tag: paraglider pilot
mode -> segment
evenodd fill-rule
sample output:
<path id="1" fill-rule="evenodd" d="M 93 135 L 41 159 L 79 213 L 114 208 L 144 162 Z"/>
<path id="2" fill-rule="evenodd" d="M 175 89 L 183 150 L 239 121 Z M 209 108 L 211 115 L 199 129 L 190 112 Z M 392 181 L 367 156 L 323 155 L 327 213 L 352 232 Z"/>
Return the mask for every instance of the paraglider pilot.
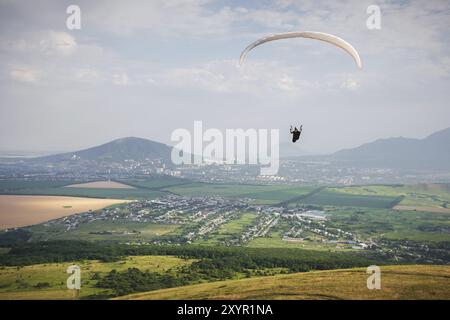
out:
<path id="1" fill-rule="evenodd" d="M 302 126 L 301 124 L 300 129 L 297 129 L 297 127 L 294 127 L 294 131 L 292 128 L 292 124 L 290 128 L 290 133 L 293 135 L 292 140 L 293 143 L 295 143 L 300 137 L 302 130 Z"/>

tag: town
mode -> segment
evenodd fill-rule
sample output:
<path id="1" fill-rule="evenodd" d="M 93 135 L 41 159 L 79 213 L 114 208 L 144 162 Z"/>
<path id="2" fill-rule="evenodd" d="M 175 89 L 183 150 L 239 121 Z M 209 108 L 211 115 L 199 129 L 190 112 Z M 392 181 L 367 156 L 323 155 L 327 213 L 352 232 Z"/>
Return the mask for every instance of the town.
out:
<path id="1" fill-rule="evenodd" d="M 62 233 L 77 235 L 78 228 L 97 222 L 114 222 L 114 228 L 109 224 L 102 229 L 90 232 L 91 235 L 100 236 L 121 235 L 123 243 L 137 245 L 157 245 L 170 244 L 174 245 L 210 243 L 227 246 L 250 246 L 255 239 L 273 239 L 274 235 L 279 235 L 279 240 L 287 245 L 295 243 L 305 247 L 323 248 L 334 251 L 345 250 L 369 251 L 399 259 L 422 259 L 425 254 L 432 258 L 433 249 L 424 244 L 405 241 L 396 242 L 369 238 L 363 238 L 350 231 L 334 226 L 330 214 L 323 209 L 311 206 L 291 208 L 280 206 L 252 204 L 252 199 L 234 199 L 215 196 L 211 197 L 191 197 L 171 195 L 152 200 L 134 201 L 121 206 L 106 208 L 96 212 L 86 212 L 50 221 L 43 224 L 43 228 L 62 227 Z M 172 225 L 175 231 L 157 236 L 150 240 L 144 240 L 135 225 Z M 236 232 L 228 234 L 221 234 L 221 230 L 229 224 L 239 221 L 243 213 L 249 213 L 253 217 Z M 440 259 L 438 250 L 436 255 L 436 262 Z M 54 231 L 48 231 L 49 236 Z M 137 236 L 131 239 L 127 236 Z"/>

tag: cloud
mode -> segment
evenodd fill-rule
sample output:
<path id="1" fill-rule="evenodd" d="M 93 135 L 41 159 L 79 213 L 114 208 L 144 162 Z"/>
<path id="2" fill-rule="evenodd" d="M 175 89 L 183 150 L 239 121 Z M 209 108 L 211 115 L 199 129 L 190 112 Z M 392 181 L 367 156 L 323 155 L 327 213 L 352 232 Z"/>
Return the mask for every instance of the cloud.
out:
<path id="1" fill-rule="evenodd" d="M 355 90 L 359 88 L 360 84 L 358 80 L 354 79 L 347 79 L 341 84 L 341 88 L 344 88 L 350 90 Z"/>
<path id="2" fill-rule="evenodd" d="M 71 35 L 65 32 L 48 30 L 50 31 L 31 32 L 23 34 L 20 38 L 7 40 L 4 37 L 1 42 L 0 48 L 5 51 L 13 52 L 52 55 L 69 55 L 75 52 L 77 45 L 75 38 Z"/>
<path id="3" fill-rule="evenodd" d="M 57 54 L 68 55 L 73 54 L 77 47 L 77 44 L 74 37 L 66 32 L 62 32 L 50 31 L 46 38 L 42 39 L 39 44 L 41 51 L 47 54 Z"/>
<path id="4" fill-rule="evenodd" d="M 167 70 L 163 70 L 158 74 L 154 74 L 154 83 L 161 86 L 197 89 L 213 92 L 230 94 L 239 93 L 249 94 L 257 97 L 272 96 L 277 96 L 280 98 L 290 98 L 298 96 L 310 94 L 321 88 L 321 85 L 313 79 L 309 81 L 301 78 L 301 73 L 298 68 L 275 62 L 263 61 L 251 62 L 247 61 L 245 65 L 239 67 L 238 60 L 217 60 L 193 67 L 179 68 L 175 68 Z M 325 87 L 340 87 L 335 80 L 333 84 L 325 83 Z"/>
<path id="5" fill-rule="evenodd" d="M 450 1 L 376 0 L 382 11 L 382 30 L 368 30 L 365 23 L 367 18 L 366 9 L 373 0 L 353 0 L 331 1 L 320 0 L 238 1 L 186 0 L 76 1 L 82 12 L 82 30 L 68 31 L 65 25 L 65 7 L 59 0 L 47 0 L 39 4 L 39 10 L 23 1 L 0 1 L 0 91 L 3 101 L 0 113 L 15 116 L 15 121 L 2 121 L 4 140 L 10 143 L 27 141 L 24 116 L 29 114 L 28 104 L 35 104 L 36 118 L 46 123 L 51 138 L 56 129 L 50 121 L 58 111 L 64 125 L 58 128 L 62 138 L 73 132 L 73 141 L 80 141 L 79 130 L 87 121 L 81 118 L 72 119 L 84 108 L 92 113 L 91 126 L 100 125 L 107 119 L 118 124 L 101 132 L 103 137 L 116 136 L 118 126 L 123 134 L 141 135 L 153 127 L 154 139 L 164 139 L 172 123 L 183 123 L 192 117 L 200 117 L 220 125 L 260 126 L 284 125 L 295 114 L 307 123 L 310 147 L 337 149 L 342 144 L 351 146 L 356 137 L 363 143 L 371 130 L 371 138 L 392 134 L 420 134 L 409 123 L 417 123 L 422 133 L 435 127 L 448 125 L 450 110 L 447 106 L 450 69 Z M 265 45 L 252 52 L 244 66 L 239 67 L 236 60 L 244 47 L 259 37 L 267 34 L 295 30 L 312 30 L 335 34 L 350 42 L 361 54 L 364 69 L 357 72 L 351 59 L 342 51 L 319 41 L 295 39 Z M 227 111 L 234 108 L 239 112 L 239 117 L 226 118 Z M 347 131 L 330 139 L 330 132 L 341 131 L 343 121 Z M 155 115 L 152 127 L 140 114 Z M 117 113 L 105 115 L 106 106 L 115 105 Z M 23 86 L 11 85 L 11 79 L 17 82 L 40 84 Z M 385 117 L 386 109 L 398 116 Z M 63 113 L 60 101 L 68 101 Z M 173 116 L 173 122 L 164 122 L 168 115 Z M 123 126 L 124 117 L 133 125 Z M 350 111 L 354 117 L 350 122 L 347 116 Z M 86 133 L 86 146 L 91 137 Z M 128 112 L 124 106 L 137 111 Z"/>
<path id="6" fill-rule="evenodd" d="M 16 81 L 29 83 L 33 83 L 37 82 L 39 77 L 39 73 L 35 70 L 31 68 L 21 67 L 23 68 L 16 68 L 10 71 L 10 75 L 12 79 Z"/>
<path id="7" fill-rule="evenodd" d="M 83 68 L 75 71 L 75 80 L 86 83 L 94 84 L 96 83 L 103 82 L 104 78 L 97 70 L 87 68 Z"/>
<path id="8" fill-rule="evenodd" d="M 129 85 L 130 83 L 130 81 L 128 75 L 124 73 L 118 73 L 112 75 L 112 82 L 114 85 L 125 86 Z"/>
<path id="9" fill-rule="evenodd" d="M 99 29 L 111 32 L 118 35 L 129 35 L 144 30 L 152 34 L 167 36 L 218 34 L 222 34 L 228 31 L 230 26 L 235 18 L 232 8 L 224 7 L 217 10 L 211 10 L 207 7 L 213 1 L 197 0 L 154 0 L 150 1 L 138 0 L 132 0 L 130 1 L 103 1 L 89 2 L 85 7 L 81 5 L 82 11 L 87 7 L 86 24 L 94 25 Z M 104 10 L 106 6 L 109 10 Z"/>
<path id="10" fill-rule="evenodd" d="M 129 83 L 127 75 L 116 75 L 114 70 L 121 69 L 125 62 L 113 51 L 102 47 L 90 41 L 78 41 L 72 34 L 62 31 L 47 30 L 33 31 L 17 34 L 15 40 L 12 34 L 0 39 L 0 69 L 8 70 L 12 79 L 25 82 L 35 82 L 39 80 L 41 84 L 62 86 L 74 81 L 92 85 L 102 83 L 108 78 L 110 83 L 125 85 Z M 42 77 L 43 73 L 35 70 L 45 70 L 45 77 Z"/>
<path id="11" fill-rule="evenodd" d="M 416 79 L 423 81 L 429 81 L 433 79 L 445 79 L 450 77 L 450 56 L 444 56 L 442 57 L 436 57 L 423 60 L 415 64 L 408 66 L 407 69 L 410 73 L 415 74 Z"/>
<path id="12" fill-rule="evenodd" d="M 142 38 L 133 36 L 145 30 L 146 38 L 163 37 L 165 42 L 172 42 L 172 37 L 179 38 L 172 46 L 192 50 L 194 41 L 201 55 L 207 45 L 221 37 L 235 38 L 244 37 L 250 41 L 258 35 L 283 31 L 312 29 L 335 33 L 350 41 L 361 53 L 366 73 L 372 64 L 383 64 L 385 79 L 394 79 L 411 70 L 411 63 L 407 66 L 399 62 L 407 56 L 414 56 L 422 60 L 414 63 L 426 74 L 437 77 L 447 76 L 449 48 L 442 39 L 447 22 L 449 5 L 441 1 L 436 1 L 440 12 L 434 12 L 433 7 L 416 1 L 406 3 L 383 1 L 379 3 L 382 9 L 382 31 L 370 31 L 365 27 L 366 8 L 370 1 L 345 1 L 337 3 L 326 1 L 276 1 L 266 5 L 226 4 L 203 0 L 180 1 L 176 0 L 135 1 L 109 1 L 106 9 L 104 1 L 79 3 L 85 20 L 82 24 L 102 32 L 111 32 L 120 38 L 112 38 L 113 44 L 111 49 L 97 34 L 73 33 L 62 31 L 38 31 L 26 34 L 10 41 L 2 41 L 2 49 L 32 54 L 24 57 L 20 63 L 37 66 L 45 65 L 47 79 L 70 79 L 93 84 L 105 81 L 118 85 L 136 85 L 144 83 L 191 88 L 200 88 L 215 92 L 243 92 L 260 94 L 260 88 L 275 93 L 296 95 L 308 93 L 316 89 L 345 89 L 354 90 L 361 87 L 361 81 L 333 78 L 341 55 L 334 48 L 312 41 L 292 40 L 264 46 L 244 68 L 237 68 L 234 61 L 229 59 L 219 60 L 207 54 L 201 63 L 183 60 L 175 67 L 170 60 L 171 55 L 176 55 L 183 50 L 176 50 L 168 55 L 166 64 L 150 67 L 143 50 L 130 60 L 125 57 L 123 50 Z M 331 69 L 307 67 L 298 57 L 309 57 L 314 55 Z M 236 57 L 248 41 L 234 41 Z M 160 44 L 149 41 L 148 50 L 157 49 Z M 442 58 L 436 59 L 429 57 L 431 53 L 440 54 Z M 48 54 L 60 59 L 49 61 Z M 83 35 L 83 39 L 75 39 L 74 34 Z M 266 52 L 272 53 L 268 61 Z M 117 41 L 128 45 L 118 46 Z M 62 68 L 74 70 L 62 72 Z"/>

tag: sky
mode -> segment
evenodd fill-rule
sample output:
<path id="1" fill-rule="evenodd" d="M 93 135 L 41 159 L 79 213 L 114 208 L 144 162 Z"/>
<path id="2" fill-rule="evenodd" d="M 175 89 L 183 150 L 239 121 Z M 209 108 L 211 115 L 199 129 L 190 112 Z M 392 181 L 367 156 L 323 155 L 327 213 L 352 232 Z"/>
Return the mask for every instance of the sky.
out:
<path id="1" fill-rule="evenodd" d="M 204 128 L 233 129 L 263 128 L 280 130 L 281 144 L 289 141 L 289 125 L 303 124 L 302 144 L 296 144 L 299 154 L 327 153 L 360 145 L 377 139 L 402 136 L 420 138 L 450 126 L 450 1 L 426 1 L 323 1 L 317 0 L 239 1 L 185 0 L 118 1 L 0 0 L 0 150 L 69 151 L 97 145 L 120 137 L 135 136 L 171 144 L 170 135 L 177 128 L 193 129 L 194 120 L 202 120 Z M 238 65 L 239 54 L 247 45 L 260 37 L 275 33 L 306 30 L 331 33 L 344 39 L 358 49 L 364 67 L 359 71 L 350 56 L 340 49 L 323 42 L 304 39 L 290 39 L 265 44 L 250 52 L 244 65 Z M 81 30 L 67 29 L 67 7 L 74 4 L 81 8 Z M 381 11 L 380 29 L 368 29 L 366 22 L 368 5 L 378 5 Z"/>

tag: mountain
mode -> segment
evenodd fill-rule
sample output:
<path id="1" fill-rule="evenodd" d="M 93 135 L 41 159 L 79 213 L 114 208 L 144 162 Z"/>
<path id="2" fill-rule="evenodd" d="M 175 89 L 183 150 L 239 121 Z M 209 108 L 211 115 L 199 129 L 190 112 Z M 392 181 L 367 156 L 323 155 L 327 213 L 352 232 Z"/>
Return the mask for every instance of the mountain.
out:
<path id="1" fill-rule="evenodd" d="M 310 159 L 342 162 L 346 165 L 350 164 L 360 166 L 381 167 L 426 170 L 450 170 L 450 127 L 432 134 L 424 139 L 416 139 L 399 137 L 395 138 L 381 139 L 360 146 L 355 148 L 342 150 L 327 156 L 301 156 L 302 159 Z M 130 159 L 138 161 L 160 159 L 167 164 L 171 163 L 170 158 L 172 148 L 165 144 L 145 139 L 133 137 L 118 139 L 102 145 L 79 151 L 48 156 L 32 159 L 40 163 L 54 163 L 78 160 L 101 162 L 105 163 L 120 162 Z M 284 157 L 299 153 L 302 149 L 289 150 L 280 145 L 280 151 Z"/>
<path id="2" fill-rule="evenodd" d="M 398 138 L 380 139 L 370 143 L 364 144 L 358 147 L 339 151 L 329 156 L 330 160 L 336 160 L 352 162 L 374 166 L 385 166 L 395 168 L 435 169 L 450 169 L 450 127 L 432 134 L 424 139 L 415 139 L 399 137 Z"/>
<path id="3" fill-rule="evenodd" d="M 167 145 L 157 142 L 141 138 L 131 137 L 119 139 L 94 147 L 79 151 L 60 154 L 36 158 L 36 160 L 46 162 L 56 162 L 72 160 L 84 160 L 108 162 L 122 162 L 129 159 L 138 161 L 148 159 L 162 159 L 166 161 L 170 161 L 171 147 Z"/>

